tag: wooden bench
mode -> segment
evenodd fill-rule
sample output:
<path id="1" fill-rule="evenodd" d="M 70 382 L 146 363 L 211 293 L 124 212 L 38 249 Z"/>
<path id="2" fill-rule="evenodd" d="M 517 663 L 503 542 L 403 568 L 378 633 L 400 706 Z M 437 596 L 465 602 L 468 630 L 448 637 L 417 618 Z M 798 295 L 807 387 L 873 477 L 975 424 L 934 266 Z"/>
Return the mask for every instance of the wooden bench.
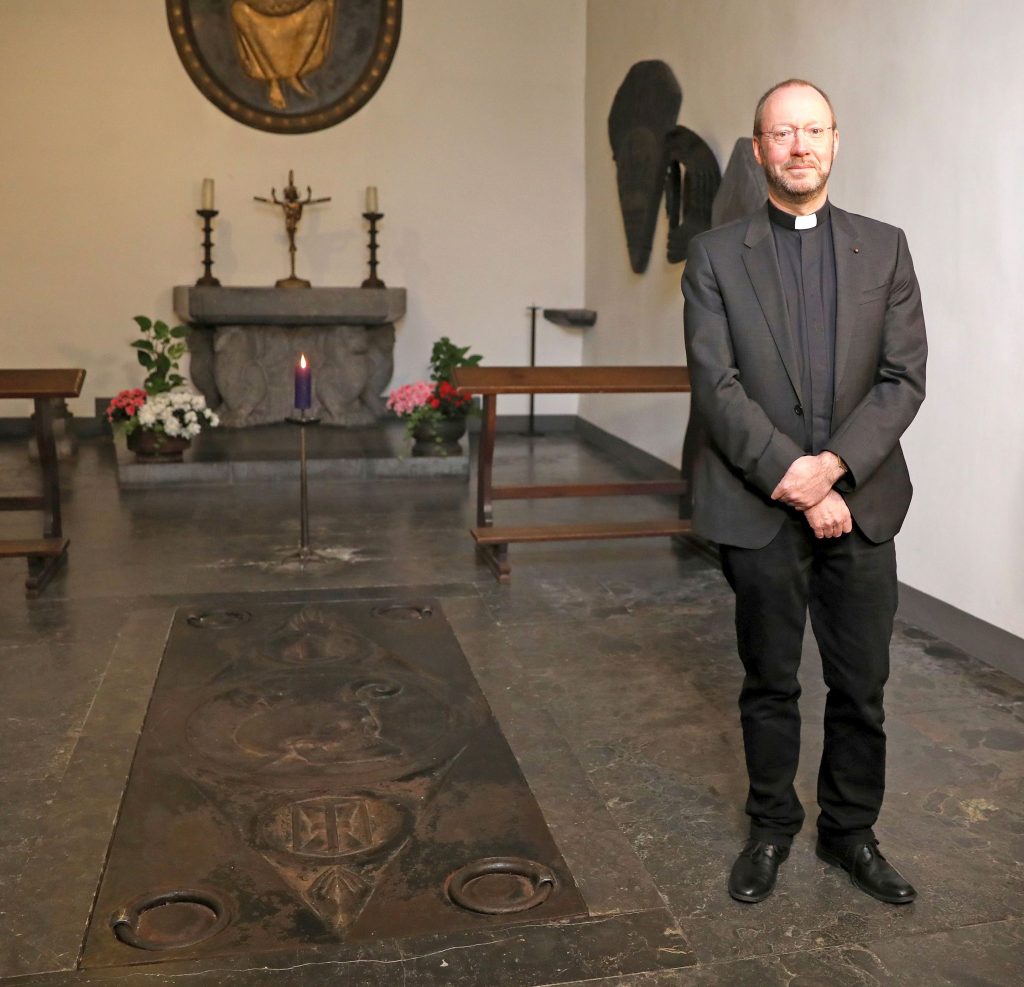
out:
<path id="1" fill-rule="evenodd" d="M 483 418 L 478 453 L 477 526 L 470 530 L 478 551 L 501 582 L 509 580 L 511 568 L 507 552 L 510 543 L 617 538 L 673 536 L 689 533 L 692 525 L 685 518 L 562 525 L 494 526 L 493 507 L 494 500 L 665 494 L 683 496 L 689 487 L 685 480 L 658 480 L 595 484 L 493 485 L 493 462 L 496 434 L 498 394 L 613 393 L 673 393 L 690 391 L 689 374 L 686 367 L 605 366 L 601 367 L 460 367 L 454 371 L 454 382 L 460 394 L 483 396 Z"/>
<path id="2" fill-rule="evenodd" d="M 61 513 L 58 462 L 53 427 L 53 400 L 80 395 L 85 375 L 84 369 L 0 370 L 0 398 L 33 400 L 35 405 L 34 426 L 42 477 L 42 493 L 38 495 L 22 495 L 0 496 L 0 511 L 42 511 L 44 516 L 42 537 L 37 539 L 0 539 L 0 558 L 26 557 L 28 562 L 28 577 L 26 581 L 26 596 L 37 597 L 66 560 L 69 540 L 63 537 Z"/>

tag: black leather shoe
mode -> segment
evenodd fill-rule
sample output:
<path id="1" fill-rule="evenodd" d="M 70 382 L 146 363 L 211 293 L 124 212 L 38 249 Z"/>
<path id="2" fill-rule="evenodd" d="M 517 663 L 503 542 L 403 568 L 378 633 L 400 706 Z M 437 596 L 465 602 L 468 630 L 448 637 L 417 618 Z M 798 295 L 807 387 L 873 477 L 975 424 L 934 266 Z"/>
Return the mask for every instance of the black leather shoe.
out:
<path id="1" fill-rule="evenodd" d="M 759 902 L 771 895 L 775 887 L 779 866 L 788 858 L 789 848 L 754 839 L 749 839 L 733 865 L 728 882 L 728 890 L 731 897 L 738 901 L 749 903 Z"/>
<path id="2" fill-rule="evenodd" d="M 847 847 L 832 848 L 819 839 L 816 848 L 816 855 L 825 862 L 842 868 L 848 872 L 853 885 L 874 898 L 887 903 L 902 904 L 913 902 L 916 898 L 917 892 L 886 859 L 878 848 L 877 841 L 871 841 Z"/>

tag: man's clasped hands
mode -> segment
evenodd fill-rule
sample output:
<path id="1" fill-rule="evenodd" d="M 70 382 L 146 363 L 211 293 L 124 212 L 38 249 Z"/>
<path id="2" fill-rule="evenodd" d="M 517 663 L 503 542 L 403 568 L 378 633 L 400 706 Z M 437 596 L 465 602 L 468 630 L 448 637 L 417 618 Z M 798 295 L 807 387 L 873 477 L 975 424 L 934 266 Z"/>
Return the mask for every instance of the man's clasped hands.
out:
<path id="1" fill-rule="evenodd" d="M 852 531 L 852 518 L 845 500 L 833 487 L 846 471 L 842 461 L 835 453 L 826 450 L 819 454 L 803 456 L 793 462 L 771 495 L 773 500 L 779 500 L 803 513 L 809 525 L 817 538 L 839 537 Z"/>

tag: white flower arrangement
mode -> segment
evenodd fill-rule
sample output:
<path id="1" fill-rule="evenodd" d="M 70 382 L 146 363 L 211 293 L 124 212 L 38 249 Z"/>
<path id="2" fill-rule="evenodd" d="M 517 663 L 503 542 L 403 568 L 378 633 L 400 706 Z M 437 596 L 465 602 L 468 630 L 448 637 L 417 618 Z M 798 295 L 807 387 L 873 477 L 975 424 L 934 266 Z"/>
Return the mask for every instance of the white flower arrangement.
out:
<path id="1" fill-rule="evenodd" d="M 219 424 L 218 415 L 207 408 L 205 397 L 186 388 L 176 388 L 169 391 L 149 396 L 136 414 L 137 428 L 162 433 L 174 437 L 192 438 L 199 434 L 204 424 L 215 427 Z"/>

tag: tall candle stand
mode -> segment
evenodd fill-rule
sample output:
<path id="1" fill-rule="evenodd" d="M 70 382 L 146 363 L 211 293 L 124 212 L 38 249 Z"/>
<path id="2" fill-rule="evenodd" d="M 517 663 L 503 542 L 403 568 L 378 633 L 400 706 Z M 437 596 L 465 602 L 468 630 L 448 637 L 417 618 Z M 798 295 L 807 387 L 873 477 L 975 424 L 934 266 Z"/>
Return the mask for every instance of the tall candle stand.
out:
<path id="1" fill-rule="evenodd" d="M 211 274 L 212 262 L 212 249 L 213 243 L 211 238 L 212 226 L 212 219 L 219 214 L 217 209 L 199 209 L 196 213 L 202 217 L 204 224 L 204 239 L 202 244 L 204 251 L 204 258 L 203 262 L 205 274 L 194 283 L 198 286 L 220 286 L 220 281 Z"/>
<path id="2" fill-rule="evenodd" d="M 369 262 L 370 276 L 362 282 L 361 288 L 383 288 L 387 286 L 377 275 L 377 252 L 378 248 L 377 239 L 377 224 L 384 214 L 377 212 L 366 212 L 362 215 L 370 223 L 369 234 L 369 247 L 370 257 Z"/>
<path id="3" fill-rule="evenodd" d="M 536 367 L 536 346 L 537 312 L 541 310 L 541 306 L 531 305 L 529 309 L 530 313 L 530 367 Z M 543 437 L 543 433 L 539 432 L 535 429 L 535 396 L 532 392 L 529 397 L 528 427 L 525 435 L 531 437 Z"/>
<path id="4" fill-rule="evenodd" d="M 300 564 L 327 561 L 327 557 L 310 547 L 309 538 L 306 426 L 320 424 L 320 418 L 309 415 L 306 409 L 301 409 L 299 414 L 286 419 L 289 423 L 299 425 L 300 439 L 300 545 L 298 550 L 285 557 L 284 562 L 299 562 Z"/>

